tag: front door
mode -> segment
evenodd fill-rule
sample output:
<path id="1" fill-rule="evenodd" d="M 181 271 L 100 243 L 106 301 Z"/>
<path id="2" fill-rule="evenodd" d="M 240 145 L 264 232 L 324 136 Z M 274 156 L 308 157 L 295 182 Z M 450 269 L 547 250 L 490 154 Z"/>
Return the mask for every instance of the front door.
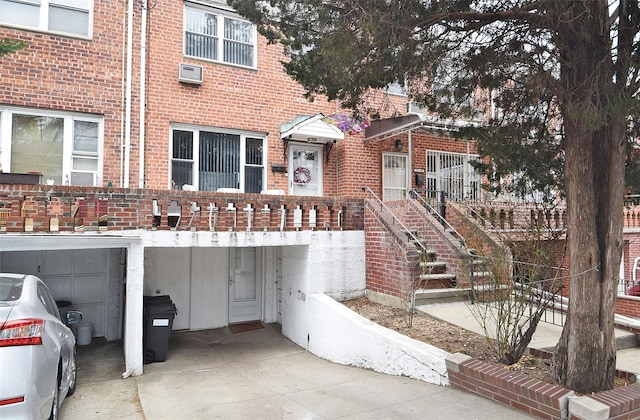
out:
<path id="1" fill-rule="evenodd" d="M 323 151 L 322 146 L 314 145 L 290 144 L 289 155 L 289 184 L 290 186 L 289 193 L 293 195 L 318 196 L 322 196 L 322 161 Z"/>
<path id="2" fill-rule="evenodd" d="M 383 201 L 401 200 L 407 198 L 408 185 L 407 162 L 407 156 L 400 154 L 383 154 L 382 158 L 383 162 L 382 174 L 383 188 Z"/>
<path id="3" fill-rule="evenodd" d="M 261 250 L 257 248 L 230 248 L 229 273 L 229 324 L 258 320 L 262 319 L 262 292 L 261 263 L 262 255 Z"/>

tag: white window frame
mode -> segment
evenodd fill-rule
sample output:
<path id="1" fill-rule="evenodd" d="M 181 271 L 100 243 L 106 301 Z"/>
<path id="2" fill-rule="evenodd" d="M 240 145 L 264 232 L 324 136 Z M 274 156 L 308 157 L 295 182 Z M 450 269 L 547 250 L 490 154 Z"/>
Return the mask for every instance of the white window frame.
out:
<path id="1" fill-rule="evenodd" d="M 29 25 L 21 25 L 17 23 L 3 20 L 0 12 L 0 25 L 5 26 L 9 26 L 24 29 L 34 29 L 43 32 L 58 34 L 71 37 L 76 37 L 86 39 L 92 39 L 94 8 L 94 0 L 0 0 L 0 3 L 14 3 L 39 7 L 38 24 L 33 26 Z M 49 15 L 51 6 L 56 6 L 65 9 L 88 13 L 87 34 L 83 34 L 72 32 L 49 30 Z M 82 1 L 86 1 L 86 8 L 81 5 Z M 0 4 L 0 11 L 3 5 Z"/>
<path id="2" fill-rule="evenodd" d="M 207 61 L 225 64 L 238 67 L 256 69 L 257 67 L 257 30 L 255 26 L 238 15 L 226 10 L 214 7 L 209 7 L 199 4 L 185 1 L 184 6 L 183 47 L 183 54 L 187 57 Z M 186 37 L 187 31 L 187 9 L 200 10 L 216 16 L 217 22 L 217 33 L 214 35 L 217 40 L 217 48 L 218 56 L 214 59 L 191 55 L 188 55 L 186 50 L 187 46 L 187 41 Z M 250 44 L 252 47 L 252 65 L 248 66 L 231 62 L 224 61 L 224 37 L 225 19 L 231 19 L 250 24 L 252 29 L 251 40 Z"/>
<path id="3" fill-rule="evenodd" d="M 28 108 L 8 107 L 0 107 L 0 164 L 4 172 L 11 172 L 11 160 L 13 115 L 24 115 L 38 117 L 49 117 L 63 119 L 63 144 L 62 175 L 61 184 L 71 185 L 72 172 L 93 174 L 93 186 L 100 186 L 102 181 L 103 167 L 103 154 L 104 122 L 103 118 L 92 115 L 70 112 L 53 111 Z M 84 121 L 98 124 L 98 143 L 96 152 L 74 152 L 74 121 Z M 73 170 L 73 158 L 82 158 L 97 159 L 97 167 L 96 171 L 86 170 Z M 47 182 L 43 178 L 42 183 Z"/>
<path id="4" fill-rule="evenodd" d="M 261 165 L 248 164 L 246 160 L 246 142 L 247 138 L 262 139 L 263 144 L 262 159 L 262 183 L 263 189 L 266 189 L 267 181 L 267 170 L 268 142 L 266 133 L 260 133 L 247 131 L 224 129 L 215 127 L 178 124 L 172 124 L 170 128 L 169 139 L 169 174 L 168 189 L 181 189 L 183 185 L 173 185 L 173 180 L 172 165 L 173 161 L 191 162 L 192 166 L 192 185 L 195 189 L 199 190 L 199 178 L 200 132 L 209 132 L 236 135 L 240 136 L 240 161 L 239 188 L 240 192 L 244 192 L 245 180 L 245 167 L 257 167 Z M 178 159 L 174 159 L 173 154 L 173 150 L 174 130 L 181 131 L 189 131 L 193 133 L 193 156 L 191 160 Z"/>
<path id="5" fill-rule="evenodd" d="M 405 97 L 409 96 L 408 95 L 408 85 L 406 80 L 402 81 L 404 82 L 396 81 L 387 85 L 384 89 L 387 94 Z"/>

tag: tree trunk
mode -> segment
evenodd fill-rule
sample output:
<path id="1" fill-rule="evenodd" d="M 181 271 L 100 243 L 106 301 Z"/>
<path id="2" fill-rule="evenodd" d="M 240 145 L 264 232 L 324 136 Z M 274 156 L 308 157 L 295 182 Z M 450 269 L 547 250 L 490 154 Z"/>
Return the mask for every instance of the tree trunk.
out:
<path id="1" fill-rule="evenodd" d="M 590 2 L 571 2 L 567 12 L 574 22 L 558 32 L 562 66 L 561 82 L 567 95 L 562 100 L 565 135 L 565 183 L 567 195 L 568 221 L 567 231 L 571 264 L 570 269 L 569 313 L 554 356 L 555 373 L 558 379 L 569 388 L 581 393 L 590 393 L 613 388 L 615 376 L 615 359 L 614 315 L 619 267 L 623 245 L 622 224 L 624 181 L 625 134 L 626 122 L 619 109 L 623 100 L 619 87 L 615 84 L 613 70 L 609 56 L 611 47 L 607 32 L 593 30 L 598 27 L 606 27 L 607 3 L 603 0 Z"/>

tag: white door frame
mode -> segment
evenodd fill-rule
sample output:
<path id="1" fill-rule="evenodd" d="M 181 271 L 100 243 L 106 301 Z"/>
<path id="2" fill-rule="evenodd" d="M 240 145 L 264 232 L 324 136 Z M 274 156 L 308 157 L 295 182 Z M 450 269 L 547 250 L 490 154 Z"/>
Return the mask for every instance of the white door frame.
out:
<path id="1" fill-rule="evenodd" d="M 254 248 L 229 248 L 229 277 L 228 322 L 229 324 L 249 321 L 262 320 L 263 309 L 262 264 L 262 249 L 258 247 Z M 252 266 L 245 265 L 245 261 L 249 262 L 252 260 L 243 260 L 243 256 L 251 249 L 255 254 Z M 240 255 L 242 266 L 238 268 L 236 258 Z"/>
<path id="2" fill-rule="evenodd" d="M 289 194 L 294 195 L 323 196 L 323 146 L 318 144 L 296 143 L 290 143 L 288 152 L 289 156 L 288 170 L 289 176 Z M 301 153 L 310 153 L 314 156 L 313 160 L 306 159 Z"/>
<path id="3" fill-rule="evenodd" d="M 409 175 L 409 159 L 407 154 L 401 153 L 390 153 L 384 152 L 382 156 L 382 199 L 384 201 L 403 199 L 407 198 L 410 184 Z M 404 175 L 403 177 L 404 185 L 400 187 L 393 187 L 388 185 L 389 179 L 388 171 L 395 168 L 388 168 L 386 167 L 387 158 L 402 158 L 404 161 Z M 393 196 L 389 194 L 390 190 L 397 192 L 402 191 L 401 197 L 394 195 Z M 403 169 L 396 166 L 396 170 Z"/>

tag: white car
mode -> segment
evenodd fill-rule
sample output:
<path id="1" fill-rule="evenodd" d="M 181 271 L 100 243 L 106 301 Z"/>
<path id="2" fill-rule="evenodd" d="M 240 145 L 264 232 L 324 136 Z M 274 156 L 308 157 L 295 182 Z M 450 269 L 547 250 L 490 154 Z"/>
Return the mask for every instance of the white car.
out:
<path id="1" fill-rule="evenodd" d="M 65 397 L 72 395 L 75 391 L 77 375 L 75 353 L 75 338 L 68 325 L 78 322 L 82 319 L 82 313 L 69 310 L 64 323 L 61 319 L 59 310 L 48 288 L 38 277 L 31 275 L 0 273 L 0 419 L 57 419 L 59 407 Z"/>

